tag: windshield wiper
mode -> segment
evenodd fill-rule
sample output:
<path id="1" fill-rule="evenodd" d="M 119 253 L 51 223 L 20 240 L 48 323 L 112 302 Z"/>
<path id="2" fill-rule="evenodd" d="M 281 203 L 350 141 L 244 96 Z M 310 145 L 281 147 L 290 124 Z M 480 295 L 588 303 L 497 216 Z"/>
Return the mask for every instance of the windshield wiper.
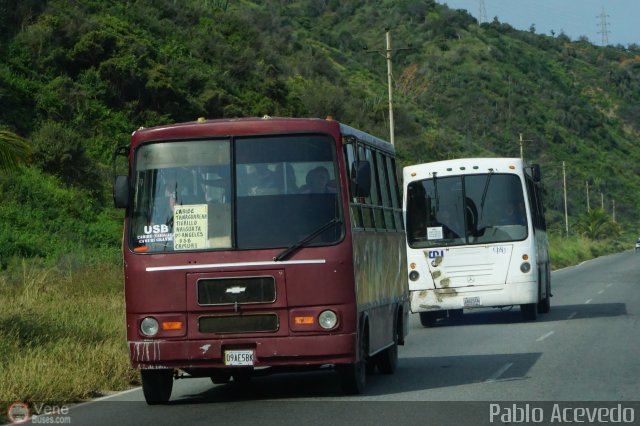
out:
<path id="1" fill-rule="evenodd" d="M 482 219 L 483 212 L 484 210 L 484 206 L 492 174 L 494 173 L 494 169 L 489 169 L 489 172 L 486 179 L 481 200 L 480 213 L 480 219 Z"/>
<path id="2" fill-rule="evenodd" d="M 317 229 L 305 237 L 301 240 L 295 243 L 289 247 L 273 258 L 274 261 L 281 261 L 285 259 L 294 252 L 307 244 L 325 231 L 338 224 L 343 222 L 338 218 L 334 218 Z"/>
<path id="3" fill-rule="evenodd" d="M 433 179 L 434 191 L 435 205 L 435 209 L 436 213 L 438 212 L 439 208 L 439 200 L 437 182 L 437 172 L 433 172 Z"/>

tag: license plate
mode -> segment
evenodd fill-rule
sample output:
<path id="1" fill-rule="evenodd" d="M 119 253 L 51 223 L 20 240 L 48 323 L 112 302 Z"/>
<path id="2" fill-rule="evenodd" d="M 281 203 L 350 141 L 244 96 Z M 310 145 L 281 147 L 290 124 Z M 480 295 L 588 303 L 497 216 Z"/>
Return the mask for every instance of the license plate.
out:
<path id="1" fill-rule="evenodd" d="M 250 350 L 230 350 L 224 352 L 224 364 L 228 366 L 253 366 L 254 362 L 254 351 Z"/>
<path id="2" fill-rule="evenodd" d="M 476 307 L 481 305 L 480 298 L 481 297 L 476 296 L 474 297 L 463 297 L 464 307 Z"/>

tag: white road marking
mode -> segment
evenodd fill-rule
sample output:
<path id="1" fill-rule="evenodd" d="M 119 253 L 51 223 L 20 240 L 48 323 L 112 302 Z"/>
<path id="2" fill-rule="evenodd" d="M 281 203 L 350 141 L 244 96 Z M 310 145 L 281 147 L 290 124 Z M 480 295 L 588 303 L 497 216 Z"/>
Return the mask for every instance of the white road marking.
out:
<path id="1" fill-rule="evenodd" d="M 575 311 L 571 313 L 567 318 L 567 319 L 571 319 L 575 317 L 577 315 L 577 311 L 576 313 Z"/>
<path id="2" fill-rule="evenodd" d="M 87 401 L 72 405 L 70 408 L 73 409 L 80 407 L 97 402 L 109 399 L 129 393 L 136 391 L 141 390 L 141 386 L 122 391 L 118 392 L 108 395 L 97 398 Z"/>
<path id="3" fill-rule="evenodd" d="M 585 301 L 585 304 L 589 304 L 592 300 L 593 299 L 587 299 L 589 300 Z"/>
<path id="4" fill-rule="evenodd" d="M 548 337 L 554 334 L 555 332 L 556 331 L 551 331 L 543 335 L 537 339 L 535 340 L 538 341 L 542 341 L 546 339 Z"/>
<path id="5" fill-rule="evenodd" d="M 494 382 L 512 366 L 513 366 L 513 363 L 508 363 L 503 366 L 495 373 L 484 382 Z"/>
<path id="6" fill-rule="evenodd" d="M 597 293 L 600 294 L 604 293 L 604 290 L 601 290 Z"/>

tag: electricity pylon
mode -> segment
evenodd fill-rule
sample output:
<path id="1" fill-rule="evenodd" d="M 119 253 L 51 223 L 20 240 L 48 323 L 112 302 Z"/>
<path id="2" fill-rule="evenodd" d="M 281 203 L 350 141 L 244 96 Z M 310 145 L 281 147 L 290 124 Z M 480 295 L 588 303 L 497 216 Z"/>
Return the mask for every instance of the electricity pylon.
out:
<path id="1" fill-rule="evenodd" d="M 602 38 L 602 44 L 603 46 L 607 46 L 609 44 L 608 35 L 610 32 L 608 29 L 608 25 L 607 18 L 610 16 L 605 13 L 604 6 L 601 13 L 601 14 L 596 17 L 600 19 L 600 31 L 597 33 L 601 34 Z"/>

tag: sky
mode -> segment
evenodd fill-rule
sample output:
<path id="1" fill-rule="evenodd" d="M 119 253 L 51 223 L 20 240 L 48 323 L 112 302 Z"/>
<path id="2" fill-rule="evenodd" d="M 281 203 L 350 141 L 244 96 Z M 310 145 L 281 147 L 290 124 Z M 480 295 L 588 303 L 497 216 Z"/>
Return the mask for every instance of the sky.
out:
<path id="1" fill-rule="evenodd" d="M 557 36 L 562 32 L 574 41 L 582 36 L 586 36 L 590 42 L 596 45 L 603 45 L 601 17 L 603 10 L 606 17 L 608 44 L 628 46 L 633 43 L 640 45 L 640 0 L 484 0 L 484 8 L 486 12 L 486 21 L 491 22 L 496 15 L 499 21 L 506 23 L 519 30 L 528 30 L 534 23 L 537 34 L 551 35 L 552 29 Z M 446 4 L 453 9 L 466 9 L 474 18 L 479 19 L 479 7 L 481 0 L 437 0 L 438 3 Z"/>

